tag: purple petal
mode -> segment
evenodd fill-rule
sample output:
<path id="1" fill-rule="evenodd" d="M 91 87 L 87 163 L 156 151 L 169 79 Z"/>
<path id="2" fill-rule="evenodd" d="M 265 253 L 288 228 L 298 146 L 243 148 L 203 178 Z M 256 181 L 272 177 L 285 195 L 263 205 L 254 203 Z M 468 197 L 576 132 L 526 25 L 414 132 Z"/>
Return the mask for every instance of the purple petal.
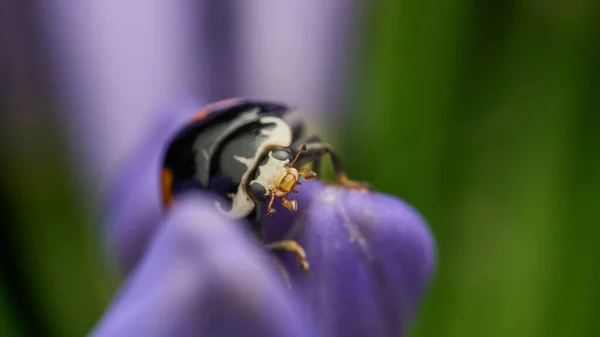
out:
<path id="1" fill-rule="evenodd" d="M 398 199 L 382 194 L 370 194 L 323 185 L 317 182 L 307 182 L 298 188 L 298 205 L 305 210 L 296 216 L 278 206 L 278 212 L 266 221 L 266 234 L 270 241 L 277 239 L 287 230 L 291 222 L 295 222 L 290 235 L 298 231 L 298 240 L 306 250 L 313 275 L 309 278 L 299 272 L 292 259 L 286 256 L 286 262 L 291 270 L 295 288 L 309 301 L 322 333 L 328 336 L 396 336 L 406 331 L 435 268 L 435 243 L 424 221 L 416 211 Z"/>
<path id="2" fill-rule="evenodd" d="M 250 238 L 249 233 L 243 230 L 244 223 L 227 220 L 213 208 L 214 201 L 206 197 L 195 195 L 181 199 L 158 231 L 143 259 L 122 288 L 115 301 L 95 329 L 93 336 L 303 336 L 314 336 L 305 311 L 285 286 L 269 258 Z"/>
<path id="3" fill-rule="evenodd" d="M 150 0 L 143 3 L 106 1 L 50 1 L 36 2 L 36 17 L 43 26 L 45 40 L 44 59 L 48 60 L 56 85 L 54 91 L 62 112 L 65 130 L 72 139 L 70 143 L 82 165 L 83 172 L 94 190 L 103 187 L 118 163 L 138 139 L 140 126 L 144 126 L 144 121 L 156 117 L 153 109 L 184 93 L 195 92 L 199 78 L 205 78 L 206 74 L 197 68 L 208 59 L 212 49 L 206 47 L 203 54 L 195 53 L 198 48 L 196 42 L 205 32 L 191 29 L 196 20 L 196 11 L 191 11 L 187 1 L 179 2 Z"/>
<path id="4" fill-rule="evenodd" d="M 190 99 L 181 101 L 172 104 L 163 110 L 161 115 L 155 121 L 150 131 L 133 152 L 123 163 L 122 172 L 117 176 L 108 193 L 108 201 L 105 211 L 105 227 L 110 253 L 114 254 L 121 270 L 126 273 L 134 267 L 163 216 L 161 203 L 160 176 L 160 170 L 162 166 L 162 156 L 168 141 L 190 115 L 197 111 L 203 104 Z"/>

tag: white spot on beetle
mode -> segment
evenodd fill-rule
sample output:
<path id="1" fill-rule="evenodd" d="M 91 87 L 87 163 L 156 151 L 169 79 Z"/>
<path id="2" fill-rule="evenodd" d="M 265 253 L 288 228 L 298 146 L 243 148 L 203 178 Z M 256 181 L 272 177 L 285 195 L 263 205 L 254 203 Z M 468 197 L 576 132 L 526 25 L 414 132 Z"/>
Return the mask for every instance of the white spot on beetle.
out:
<path id="1" fill-rule="evenodd" d="M 237 219 L 242 218 L 251 213 L 255 206 L 254 201 L 248 197 L 245 187 L 250 174 L 256 166 L 261 155 L 267 148 L 274 147 L 289 147 L 292 142 L 292 131 L 289 125 L 281 118 L 270 116 L 259 118 L 260 123 L 265 125 L 270 124 L 275 124 L 274 128 L 266 130 L 262 129 L 260 133 L 268 137 L 257 149 L 253 157 L 249 158 L 234 156 L 234 159 L 244 164 L 248 168 L 242 177 L 237 191 L 232 199 L 232 206 L 230 210 L 223 210 L 222 206 L 217 201 L 216 205 L 219 210 L 232 219 Z"/>
<path id="2" fill-rule="evenodd" d="M 255 161 L 255 160 L 251 158 L 247 158 L 235 155 L 234 154 L 234 159 L 245 165 L 248 169 L 251 169 Z"/>
<path id="3" fill-rule="evenodd" d="M 264 187 L 265 191 L 265 195 L 269 195 L 269 188 L 276 186 L 277 181 L 282 175 L 282 173 L 286 171 L 285 165 L 289 163 L 289 160 L 282 161 L 277 159 L 272 156 L 271 150 L 268 155 L 268 159 L 266 163 L 258 168 L 260 173 L 256 179 L 251 181 L 250 184 L 257 183 Z"/>

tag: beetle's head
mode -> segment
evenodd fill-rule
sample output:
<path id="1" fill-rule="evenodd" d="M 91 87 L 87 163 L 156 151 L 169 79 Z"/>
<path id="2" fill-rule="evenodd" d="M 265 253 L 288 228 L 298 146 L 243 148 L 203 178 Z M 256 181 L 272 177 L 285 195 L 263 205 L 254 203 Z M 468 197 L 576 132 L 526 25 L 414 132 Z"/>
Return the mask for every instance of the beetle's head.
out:
<path id="1" fill-rule="evenodd" d="M 268 212 L 270 214 L 274 213 L 274 209 L 271 207 L 275 197 L 279 197 L 285 207 L 295 212 L 298 208 L 296 200 L 289 200 L 286 198 L 288 194 L 298 192 L 294 189 L 299 183 L 299 178 L 302 177 L 306 180 L 310 180 L 316 178 L 316 172 L 305 168 L 297 169 L 293 167 L 300 154 L 307 149 L 303 146 L 301 150 L 294 156 L 288 148 L 279 147 L 268 150 L 265 156 L 256 169 L 249 183 L 249 192 L 257 201 L 262 202 L 269 201 Z"/>

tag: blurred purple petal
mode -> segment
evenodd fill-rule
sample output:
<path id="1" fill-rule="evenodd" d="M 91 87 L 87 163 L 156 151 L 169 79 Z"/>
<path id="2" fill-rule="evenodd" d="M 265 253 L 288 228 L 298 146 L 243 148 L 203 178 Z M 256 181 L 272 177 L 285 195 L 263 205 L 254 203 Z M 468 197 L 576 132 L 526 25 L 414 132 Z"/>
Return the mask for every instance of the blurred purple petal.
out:
<path id="1" fill-rule="evenodd" d="M 158 231 L 142 261 L 123 286 L 115 301 L 95 329 L 93 336 L 304 336 L 315 336 L 302 305 L 296 301 L 267 257 L 251 240 L 242 223 L 229 221 L 215 210 L 212 199 L 196 195 L 181 199 Z"/>
<path id="2" fill-rule="evenodd" d="M 116 255 L 117 261 L 121 270 L 126 273 L 133 268 L 141 256 L 147 243 L 163 216 L 160 185 L 160 172 L 162 165 L 162 156 L 169 138 L 173 136 L 189 116 L 196 112 L 204 103 L 189 99 L 179 101 L 164 108 L 155 119 L 151 129 L 130 155 L 126 157 L 120 172 L 108 191 L 108 201 L 105 211 L 105 229 L 111 253 Z"/>
<path id="3" fill-rule="evenodd" d="M 118 163 L 134 146 L 146 121 L 153 117 L 157 107 L 182 94 L 195 91 L 198 79 L 203 77 L 197 66 L 205 60 L 194 51 L 199 47 L 194 43 L 202 32 L 192 29 L 197 13 L 190 9 L 190 1 L 177 1 L 149 0 L 141 2 L 99 1 L 49 1 L 40 2 L 37 6 L 48 42 L 47 58 L 56 78 L 55 93 L 65 113 L 66 129 L 74 141 L 70 143 L 83 162 L 83 171 L 93 187 L 104 193 L 105 179 L 110 179 Z"/>
<path id="4" fill-rule="evenodd" d="M 416 211 L 398 199 L 382 194 L 368 194 L 329 186 L 325 187 L 320 182 L 307 182 L 298 188 L 297 198 L 302 212 L 295 216 L 278 206 L 278 212 L 266 222 L 266 234 L 270 241 L 280 239 L 292 222 L 291 237 L 297 231 L 299 241 L 306 250 L 313 274 L 309 279 L 298 271 L 293 260 L 287 256 L 286 261 L 292 272 L 294 286 L 310 304 L 323 334 L 329 336 L 397 336 L 408 329 L 435 268 L 435 243 L 427 226 Z"/>
<path id="5" fill-rule="evenodd" d="M 239 2 L 239 11 L 244 14 L 239 17 L 240 31 L 240 54 L 244 56 L 241 71 L 242 96 L 276 97 L 298 107 L 299 111 L 291 116 L 291 119 L 301 119 L 320 129 L 332 129 L 336 127 L 340 119 L 337 115 L 344 95 L 348 89 L 346 83 L 351 83 L 353 77 L 351 64 L 356 60 L 356 48 L 361 40 L 359 34 L 360 15 L 365 2 L 354 0 L 333 1 L 311 0 L 292 0 L 282 1 L 261 0 Z"/>

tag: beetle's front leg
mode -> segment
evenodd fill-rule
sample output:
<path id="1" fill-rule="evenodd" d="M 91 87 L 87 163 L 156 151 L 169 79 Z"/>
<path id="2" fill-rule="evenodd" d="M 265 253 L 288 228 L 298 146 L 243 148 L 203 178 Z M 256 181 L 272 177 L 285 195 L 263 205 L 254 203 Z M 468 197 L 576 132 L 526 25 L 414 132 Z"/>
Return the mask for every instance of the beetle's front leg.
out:
<path id="1" fill-rule="evenodd" d="M 299 175 L 303 177 L 306 180 L 311 180 L 317 178 L 317 173 L 307 168 L 299 168 L 298 171 Z"/>
<path id="2" fill-rule="evenodd" d="M 292 252 L 295 254 L 296 260 L 299 266 L 305 273 L 309 273 L 309 262 L 308 264 L 306 253 L 302 247 L 294 240 L 283 240 L 270 243 L 266 246 L 269 249 L 274 250 L 278 249 Z"/>
<path id="3" fill-rule="evenodd" d="M 277 211 L 272 207 L 275 199 L 276 192 L 273 188 L 269 190 L 270 198 L 267 209 L 267 214 L 270 215 L 274 214 Z"/>
<path id="4" fill-rule="evenodd" d="M 361 182 L 350 180 L 345 173 L 339 157 L 329 144 L 321 142 L 315 142 L 313 143 L 304 144 L 306 149 L 298 161 L 299 163 L 306 162 L 314 162 L 320 160 L 322 156 L 328 153 L 331 159 L 338 183 L 347 188 L 374 192 L 373 186 L 365 182 Z"/>
<path id="5" fill-rule="evenodd" d="M 285 197 L 282 197 L 280 198 L 283 206 L 292 211 L 297 211 L 298 208 L 297 201 L 292 199 L 293 200 L 289 200 Z"/>

